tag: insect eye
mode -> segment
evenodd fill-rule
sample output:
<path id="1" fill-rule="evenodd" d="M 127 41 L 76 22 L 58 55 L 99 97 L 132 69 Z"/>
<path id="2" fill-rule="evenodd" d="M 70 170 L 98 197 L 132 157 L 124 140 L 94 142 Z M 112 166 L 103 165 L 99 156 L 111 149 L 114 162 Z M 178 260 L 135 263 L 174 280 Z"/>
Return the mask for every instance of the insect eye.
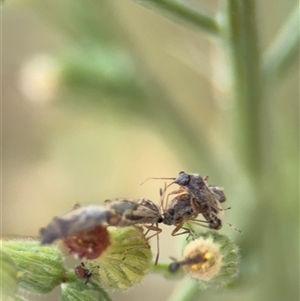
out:
<path id="1" fill-rule="evenodd" d="M 179 185 L 184 186 L 188 185 L 190 181 L 190 175 L 186 174 L 186 173 L 182 171 L 180 172 L 179 173 L 178 177 L 174 182 Z"/>
<path id="2" fill-rule="evenodd" d="M 168 212 L 171 216 L 174 216 L 175 210 L 173 209 L 169 209 Z"/>

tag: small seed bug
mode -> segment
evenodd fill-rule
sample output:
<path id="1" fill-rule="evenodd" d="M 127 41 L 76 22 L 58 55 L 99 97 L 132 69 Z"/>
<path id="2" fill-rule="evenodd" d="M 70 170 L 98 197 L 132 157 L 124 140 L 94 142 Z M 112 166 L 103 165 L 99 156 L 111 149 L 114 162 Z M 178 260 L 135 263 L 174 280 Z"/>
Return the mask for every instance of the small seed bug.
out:
<path id="1" fill-rule="evenodd" d="M 172 257 L 170 258 L 174 261 L 169 265 L 168 269 L 171 274 L 176 273 L 182 266 L 189 265 L 198 264 L 205 261 L 205 258 L 199 254 L 197 254 L 192 257 L 184 259 L 180 261 L 178 261 L 174 258 Z"/>
<path id="2" fill-rule="evenodd" d="M 88 269 L 84 263 L 85 262 L 81 262 L 81 264 L 76 266 L 75 267 L 74 271 L 77 277 L 82 279 L 86 279 L 85 284 L 87 284 L 92 276 L 93 276 L 93 269 L 99 268 L 99 266 L 95 266 L 90 269 Z"/>

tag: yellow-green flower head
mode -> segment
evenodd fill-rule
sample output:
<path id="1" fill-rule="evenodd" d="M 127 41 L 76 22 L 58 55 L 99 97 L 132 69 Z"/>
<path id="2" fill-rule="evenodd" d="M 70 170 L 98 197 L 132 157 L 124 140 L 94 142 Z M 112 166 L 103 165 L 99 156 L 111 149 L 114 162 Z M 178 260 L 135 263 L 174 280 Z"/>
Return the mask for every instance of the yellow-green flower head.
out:
<path id="1" fill-rule="evenodd" d="M 184 271 L 192 277 L 208 284 L 225 285 L 233 280 L 233 278 L 237 276 L 238 272 L 239 253 L 236 245 L 235 245 L 225 236 L 212 231 L 206 232 L 208 233 L 203 234 L 195 240 L 191 241 L 185 248 L 183 252 L 183 257 L 180 261 L 176 261 L 171 264 L 169 268 L 170 272 L 176 272 L 181 267 L 183 267 Z"/>
<path id="2" fill-rule="evenodd" d="M 0 297 L 4 297 L 6 301 L 7 300 L 13 300 L 12 298 L 14 297 L 17 291 L 18 279 L 18 272 L 16 267 L 12 259 L 4 252 L 3 251 L 1 246 L 0 253 Z"/>
<path id="3" fill-rule="evenodd" d="M 47 293 L 54 289 L 62 280 L 66 271 L 64 268 L 62 256 L 59 250 L 54 246 L 40 246 L 39 241 L 31 240 L 21 240 L 2 241 L 2 249 L 13 261 L 20 275 L 18 278 L 18 283 L 19 287 L 33 293 Z"/>
<path id="4" fill-rule="evenodd" d="M 194 278 L 198 278 L 199 280 L 208 281 L 212 279 L 219 272 L 221 267 L 222 257 L 223 257 L 221 253 L 218 245 L 213 243 L 212 239 L 203 239 L 202 237 L 196 240 L 195 240 L 188 244 L 184 250 L 183 255 L 184 260 L 192 262 L 183 266 L 184 270 L 190 274 Z M 192 263 L 193 258 L 197 259 Z"/>
<path id="5" fill-rule="evenodd" d="M 106 287 L 111 288 L 116 288 L 125 290 L 131 288 L 133 285 L 142 281 L 143 277 L 149 273 L 152 263 L 152 254 L 147 240 L 146 240 L 141 228 L 135 227 L 107 227 L 110 235 L 111 245 L 102 254 L 98 259 L 88 262 L 88 268 L 93 269 L 96 265 L 98 268 L 93 270 L 93 277 L 98 278 L 101 283 Z"/>

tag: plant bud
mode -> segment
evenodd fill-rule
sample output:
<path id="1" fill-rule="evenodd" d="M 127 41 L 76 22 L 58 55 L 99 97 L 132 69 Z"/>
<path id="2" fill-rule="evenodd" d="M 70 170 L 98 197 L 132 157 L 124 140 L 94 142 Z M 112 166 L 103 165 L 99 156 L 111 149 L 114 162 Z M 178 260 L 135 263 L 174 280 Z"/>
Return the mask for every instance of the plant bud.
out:
<path id="1" fill-rule="evenodd" d="M 95 269 L 94 274 L 106 287 L 123 289 L 125 290 L 131 288 L 133 285 L 142 281 L 143 277 L 149 273 L 152 263 L 152 255 L 149 244 L 145 238 L 141 228 L 133 227 L 126 227 L 122 228 L 118 227 L 108 227 L 108 231 L 111 239 L 111 244 L 101 256 L 97 260 L 89 261 L 90 269 L 94 266 L 99 266 L 98 270 Z"/>
<path id="2" fill-rule="evenodd" d="M 18 270 L 21 274 L 18 282 L 20 287 L 28 291 L 35 293 L 47 293 L 54 289 L 61 281 L 65 272 L 62 256 L 59 250 L 54 246 L 41 246 L 39 241 L 31 240 L 12 240 L 8 241 L 3 241 L 3 249 L 13 260 Z"/>
<path id="3" fill-rule="evenodd" d="M 198 238 L 192 241 L 184 248 L 182 260 L 173 262 L 169 267 L 169 271 L 172 273 L 177 271 L 181 267 L 193 278 L 195 278 L 208 284 L 225 285 L 233 280 L 233 278 L 237 276 L 238 270 L 239 254 L 237 246 L 234 244 L 225 236 L 212 231 L 209 231 Z"/>
<path id="4" fill-rule="evenodd" d="M 13 261 L 1 248 L 0 251 L 0 264 L 1 262 L 0 269 L 0 296 L 6 297 L 5 298 L 5 300 L 13 300 L 13 296 L 16 294 L 18 286 L 18 272 L 16 267 Z"/>

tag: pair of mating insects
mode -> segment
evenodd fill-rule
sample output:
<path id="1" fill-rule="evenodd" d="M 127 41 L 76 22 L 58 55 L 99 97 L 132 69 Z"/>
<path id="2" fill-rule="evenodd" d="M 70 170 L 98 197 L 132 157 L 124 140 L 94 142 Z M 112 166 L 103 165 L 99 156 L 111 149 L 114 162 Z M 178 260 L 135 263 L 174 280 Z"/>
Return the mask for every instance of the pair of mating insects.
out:
<path id="1" fill-rule="evenodd" d="M 151 179 L 165 179 L 174 180 L 169 185 L 165 186 L 164 190 L 160 190 L 161 202 L 160 206 L 147 199 L 143 198 L 138 200 L 115 199 L 106 201 L 107 207 L 96 205 L 91 205 L 77 208 L 59 217 L 55 217 L 46 228 L 41 229 L 41 244 L 51 244 L 54 240 L 74 235 L 78 232 L 92 228 L 102 223 L 106 223 L 111 226 L 126 227 L 124 226 L 141 225 L 147 229 L 146 235 L 150 230 L 156 233 L 146 238 L 149 239 L 157 235 L 163 230 L 157 226 L 160 223 L 176 226 L 171 235 L 175 236 L 186 233 L 193 236 L 193 231 L 189 228 L 184 227 L 184 223 L 190 221 L 212 229 L 219 230 L 222 226 L 222 213 L 229 208 L 225 209 L 221 209 L 221 203 L 225 202 L 226 198 L 222 189 L 218 187 L 207 184 L 208 177 L 202 177 L 197 174 L 192 175 L 181 171 L 177 178 L 148 178 Z M 166 194 L 167 188 L 173 184 L 179 185 L 179 189 Z M 202 214 L 205 220 L 197 220 L 198 214 Z M 168 199 L 171 194 L 176 196 L 168 203 Z M 158 262 L 158 251 L 155 263 Z M 240 231 L 227 222 L 232 227 L 239 232 Z M 183 232 L 178 233 L 183 228 Z"/>

